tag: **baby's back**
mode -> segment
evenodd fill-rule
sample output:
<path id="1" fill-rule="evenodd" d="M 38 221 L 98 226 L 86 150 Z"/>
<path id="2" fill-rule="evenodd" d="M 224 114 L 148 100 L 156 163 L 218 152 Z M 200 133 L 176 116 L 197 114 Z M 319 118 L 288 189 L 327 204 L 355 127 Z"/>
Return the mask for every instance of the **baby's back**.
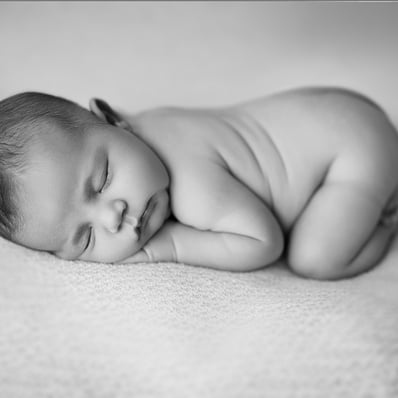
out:
<path id="1" fill-rule="evenodd" d="M 394 130 L 383 113 L 367 99 L 346 90 L 323 88 L 310 88 L 289 91 L 228 107 L 212 109 L 195 109 L 165 108 L 145 112 L 134 121 L 144 137 L 160 154 L 165 161 L 174 179 L 178 180 L 180 174 L 185 172 L 187 164 L 201 165 L 205 162 L 214 162 L 221 165 L 265 201 L 278 218 L 284 231 L 289 230 L 301 213 L 311 197 L 325 179 L 333 165 L 342 153 L 362 151 L 370 156 L 380 150 L 394 162 L 398 170 L 398 141 Z M 212 179 L 211 174 L 202 178 Z"/>
<path id="2" fill-rule="evenodd" d="M 234 108 L 246 120 L 254 122 L 262 130 L 274 149 L 274 153 L 278 155 L 283 166 L 274 172 L 273 163 L 267 162 L 267 157 L 259 157 L 263 173 L 269 179 L 273 195 L 273 208 L 285 229 L 290 228 L 302 211 L 314 193 L 325 180 L 333 166 L 341 156 L 352 153 L 352 159 L 367 158 L 376 162 L 382 157 L 384 162 L 388 158 L 394 170 L 398 170 L 398 140 L 396 132 L 386 116 L 378 106 L 366 98 L 354 92 L 335 88 L 307 88 L 287 91 L 261 99 L 247 102 Z M 340 170 L 348 176 L 352 170 Z M 361 156 L 356 156 L 361 152 Z"/>

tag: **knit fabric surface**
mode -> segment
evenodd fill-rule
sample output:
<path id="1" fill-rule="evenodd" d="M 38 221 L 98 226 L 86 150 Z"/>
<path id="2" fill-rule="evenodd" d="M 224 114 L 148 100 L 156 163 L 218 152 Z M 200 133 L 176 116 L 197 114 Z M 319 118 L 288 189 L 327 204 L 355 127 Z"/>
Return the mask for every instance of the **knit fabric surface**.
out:
<path id="1" fill-rule="evenodd" d="M 231 273 L 171 263 L 120 265 L 62 261 L 48 254 L 30 251 L 1 239 L 0 244 L 0 398 L 133 398 L 155 397 L 186 398 L 263 398 L 359 397 L 398 398 L 398 241 L 394 244 L 386 258 L 377 268 L 356 278 L 335 282 L 324 282 L 302 279 L 293 275 L 283 263 L 251 273 Z"/>

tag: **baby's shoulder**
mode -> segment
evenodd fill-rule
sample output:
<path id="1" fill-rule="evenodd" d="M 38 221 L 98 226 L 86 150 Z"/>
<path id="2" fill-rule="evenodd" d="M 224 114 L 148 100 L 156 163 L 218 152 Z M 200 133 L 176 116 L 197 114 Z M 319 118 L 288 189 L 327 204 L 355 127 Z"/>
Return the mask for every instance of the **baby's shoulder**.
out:
<path id="1" fill-rule="evenodd" d="M 213 110 L 175 107 L 162 107 L 143 112 L 135 116 L 132 120 L 133 130 L 136 130 L 143 140 L 150 144 L 154 149 L 160 153 L 162 157 L 170 158 L 170 161 L 181 158 L 181 161 L 188 161 L 193 160 L 196 156 L 214 160 L 217 156 L 217 149 L 220 143 L 216 143 L 222 139 L 217 132 L 218 127 L 212 111 Z"/>

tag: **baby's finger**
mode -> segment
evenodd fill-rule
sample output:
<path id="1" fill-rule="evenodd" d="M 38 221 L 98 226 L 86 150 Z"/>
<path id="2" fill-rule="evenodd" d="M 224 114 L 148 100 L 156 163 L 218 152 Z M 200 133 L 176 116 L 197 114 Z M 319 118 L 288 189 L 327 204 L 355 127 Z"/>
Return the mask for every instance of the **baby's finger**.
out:
<path id="1" fill-rule="evenodd" d="M 150 262 L 150 259 L 146 252 L 144 250 L 140 250 L 132 256 L 129 257 L 123 260 L 118 262 L 118 263 L 122 264 L 123 263 L 141 263 Z"/>

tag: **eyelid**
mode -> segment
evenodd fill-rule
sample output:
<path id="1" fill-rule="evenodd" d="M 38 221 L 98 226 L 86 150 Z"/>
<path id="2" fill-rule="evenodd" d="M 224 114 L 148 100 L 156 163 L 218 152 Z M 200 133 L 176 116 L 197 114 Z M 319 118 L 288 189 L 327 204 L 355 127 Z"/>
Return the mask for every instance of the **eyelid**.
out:
<path id="1" fill-rule="evenodd" d="M 93 229 L 94 228 L 90 227 L 88 236 L 87 241 L 87 242 L 84 248 L 83 253 L 86 252 L 86 251 L 89 247 L 93 237 Z"/>
<path id="2" fill-rule="evenodd" d="M 98 192 L 101 193 L 109 186 L 110 180 L 110 173 L 111 175 L 109 168 L 109 161 L 107 158 L 106 162 L 105 175 L 106 176 L 103 183 L 102 187 L 100 188 Z"/>

